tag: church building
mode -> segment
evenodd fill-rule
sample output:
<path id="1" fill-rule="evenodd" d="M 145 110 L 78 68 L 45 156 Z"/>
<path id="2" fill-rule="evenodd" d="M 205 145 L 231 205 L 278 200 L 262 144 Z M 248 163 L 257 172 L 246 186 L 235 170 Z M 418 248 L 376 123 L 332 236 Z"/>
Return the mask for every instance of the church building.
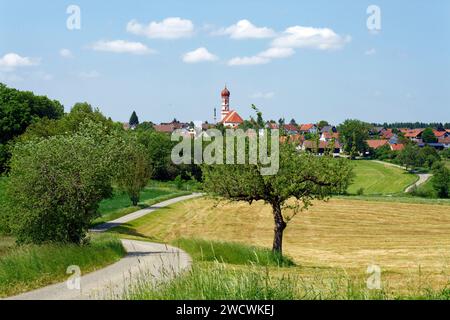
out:
<path id="1" fill-rule="evenodd" d="M 222 102 L 221 111 L 221 119 L 220 123 L 222 123 L 225 127 L 232 128 L 237 128 L 239 125 L 243 123 L 243 120 L 238 113 L 234 110 L 230 110 L 230 93 L 226 86 L 225 87 L 221 93 Z"/>

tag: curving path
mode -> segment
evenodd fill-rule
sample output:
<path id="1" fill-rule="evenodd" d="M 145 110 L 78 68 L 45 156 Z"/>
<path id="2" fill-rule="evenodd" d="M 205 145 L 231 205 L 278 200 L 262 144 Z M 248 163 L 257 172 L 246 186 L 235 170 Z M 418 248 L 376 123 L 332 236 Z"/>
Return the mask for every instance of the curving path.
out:
<path id="1" fill-rule="evenodd" d="M 419 178 L 416 182 L 406 188 L 404 192 L 407 193 L 411 192 L 414 187 L 418 187 L 428 181 L 433 175 L 431 174 L 416 174 Z M 394 164 L 391 163 L 378 160 L 373 160 L 371 161 L 379 163 L 381 164 L 390 166 L 395 167 L 406 170 L 406 167 L 400 165 Z"/>
<path id="2" fill-rule="evenodd" d="M 405 192 L 408 193 L 412 191 L 414 187 L 418 187 L 428 181 L 432 176 L 432 174 L 416 174 L 420 177 L 419 178 L 415 183 L 410 186 L 406 188 Z"/>
<path id="3" fill-rule="evenodd" d="M 72 300 L 105 299 L 119 298 L 125 293 L 128 286 L 142 277 L 156 281 L 162 281 L 169 280 L 190 267 L 192 261 L 189 255 L 180 249 L 164 244 L 122 239 L 121 240 L 128 254 L 123 259 L 103 269 L 81 276 L 79 288 L 70 289 L 67 282 L 51 285 L 19 295 L 8 298 L 14 300 Z M 188 196 L 184 196 L 165 201 L 149 208 L 135 212 L 121 218 L 96 227 L 91 232 L 104 232 L 118 225 L 137 219 L 158 209 L 178 202 L 201 196 L 203 194 L 193 194 Z"/>

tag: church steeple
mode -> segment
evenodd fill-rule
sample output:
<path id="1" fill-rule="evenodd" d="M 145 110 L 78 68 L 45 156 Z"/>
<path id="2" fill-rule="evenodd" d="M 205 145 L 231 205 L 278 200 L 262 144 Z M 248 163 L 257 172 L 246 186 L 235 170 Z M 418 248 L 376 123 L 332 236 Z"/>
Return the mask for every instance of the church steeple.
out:
<path id="1" fill-rule="evenodd" d="M 221 114 L 221 122 L 227 116 L 230 110 L 230 93 L 225 84 L 225 88 L 222 90 L 221 95 L 222 99 Z"/>

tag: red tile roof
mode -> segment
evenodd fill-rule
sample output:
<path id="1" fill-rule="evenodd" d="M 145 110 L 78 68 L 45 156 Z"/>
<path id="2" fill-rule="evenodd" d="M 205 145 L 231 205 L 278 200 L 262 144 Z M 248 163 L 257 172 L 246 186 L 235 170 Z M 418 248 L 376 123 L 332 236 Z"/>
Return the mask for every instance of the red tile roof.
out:
<path id="1" fill-rule="evenodd" d="M 447 133 L 448 132 L 444 131 L 433 130 L 434 135 L 438 138 L 446 135 Z"/>
<path id="2" fill-rule="evenodd" d="M 222 122 L 225 123 L 239 124 L 243 123 L 243 120 L 235 110 L 233 110 L 228 113 L 228 114 L 223 120 Z"/>
<path id="3" fill-rule="evenodd" d="M 425 130 L 423 129 L 410 129 L 412 130 L 408 130 L 405 134 L 405 137 L 410 138 L 416 138 Z"/>
<path id="4" fill-rule="evenodd" d="M 370 148 L 377 149 L 389 143 L 388 142 L 387 140 L 366 140 L 367 143 Z"/>
<path id="5" fill-rule="evenodd" d="M 280 142 L 285 143 L 283 142 L 287 142 L 302 143 L 304 140 L 304 136 L 299 134 L 294 134 L 296 135 L 282 136 L 280 138 Z"/>
<path id="6" fill-rule="evenodd" d="M 314 124 L 302 124 L 300 127 L 300 131 L 308 131 L 316 125 Z"/>
<path id="7" fill-rule="evenodd" d="M 392 129 L 385 129 L 387 130 L 383 130 L 381 134 L 381 138 L 382 137 L 386 139 L 389 139 L 393 137 L 394 136 L 394 132 L 393 134 Z"/>
<path id="8" fill-rule="evenodd" d="M 339 139 L 339 133 L 335 132 L 324 132 L 323 135 L 324 138 L 327 139 Z"/>
<path id="9" fill-rule="evenodd" d="M 450 144 L 450 136 L 444 137 L 446 136 L 443 136 L 438 138 L 438 143 L 449 144 Z"/>
<path id="10" fill-rule="evenodd" d="M 172 133 L 176 129 L 175 125 L 171 124 L 162 124 L 158 125 L 155 125 L 154 128 L 157 132 Z"/>
<path id="11" fill-rule="evenodd" d="M 293 131 L 297 132 L 299 131 L 299 127 L 295 125 L 289 124 L 285 124 L 287 125 L 284 125 L 285 130 L 289 131 Z"/>
<path id="12" fill-rule="evenodd" d="M 403 150 L 405 146 L 403 145 L 405 144 L 390 144 L 391 150 L 394 151 L 399 151 Z"/>

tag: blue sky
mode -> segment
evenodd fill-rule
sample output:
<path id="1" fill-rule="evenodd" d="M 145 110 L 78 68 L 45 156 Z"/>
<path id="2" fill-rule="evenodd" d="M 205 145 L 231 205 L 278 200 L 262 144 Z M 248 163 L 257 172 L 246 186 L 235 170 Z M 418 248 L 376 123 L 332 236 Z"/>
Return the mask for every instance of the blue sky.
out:
<path id="1" fill-rule="evenodd" d="M 314 122 L 323 119 L 338 123 L 348 118 L 358 118 L 369 122 L 424 121 L 450 122 L 450 1 L 440 1 L 297 1 L 199 1 L 49 1 L 0 0 L 0 81 L 16 88 L 29 90 L 60 100 L 68 111 L 76 101 L 87 101 L 101 109 L 104 114 L 118 121 L 126 121 L 135 109 L 141 120 L 169 121 L 175 117 L 180 120 L 212 120 L 214 107 L 220 108 L 220 92 L 226 82 L 231 92 L 231 105 L 244 117 L 251 115 L 250 104 L 255 103 L 263 112 L 265 118 L 294 118 L 300 123 Z M 73 4 L 81 8 L 81 29 L 71 31 L 66 28 L 67 7 Z M 367 7 L 373 4 L 381 9 L 381 30 L 375 33 L 367 28 Z"/>

